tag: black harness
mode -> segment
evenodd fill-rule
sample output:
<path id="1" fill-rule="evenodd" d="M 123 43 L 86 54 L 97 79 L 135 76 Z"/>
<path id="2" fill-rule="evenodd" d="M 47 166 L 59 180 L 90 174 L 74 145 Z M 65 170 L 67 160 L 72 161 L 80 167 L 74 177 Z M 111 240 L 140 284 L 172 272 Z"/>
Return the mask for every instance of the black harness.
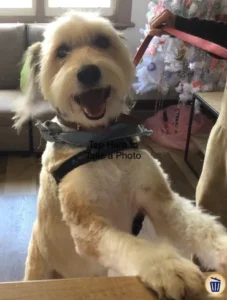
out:
<path id="1" fill-rule="evenodd" d="M 112 144 L 108 142 L 102 143 L 102 147 L 101 148 L 87 147 L 87 149 L 81 152 L 70 158 L 61 165 L 58 169 L 53 172 L 53 175 L 57 183 L 58 183 L 62 180 L 64 176 L 74 169 L 79 167 L 90 162 L 94 162 L 105 158 L 119 152 L 133 148 L 133 142 L 131 138 L 121 138 L 114 140 Z M 121 147 L 117 146 L 116 148 L 114 145 L 121 145 Z"/>

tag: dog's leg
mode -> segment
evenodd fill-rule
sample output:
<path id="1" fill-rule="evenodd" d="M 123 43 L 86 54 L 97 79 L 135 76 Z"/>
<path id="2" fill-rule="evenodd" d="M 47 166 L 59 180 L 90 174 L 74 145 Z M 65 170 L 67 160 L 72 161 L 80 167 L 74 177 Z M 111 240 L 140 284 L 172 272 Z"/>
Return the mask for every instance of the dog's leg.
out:
<path id="1" fill-rule="evenodd" d="M 160 298 L 165 297 L 177 300 L 182 298 L 187 292 L 192 294 L 193 300 L 200 293 L 203 286 L 202 276 L 198 268 L 190 261 L 180 256 L 174 248 L 168 244 L 162 243 L 153 243 L 149 241 L 136 238 L 126 233 L 121 232 L 114 228 L 102 214 L 97 206 L 91 205 L 98 202 L 96 195 L 90 195 L 90 200 L 88 194 L 84 192 L 78 192 L 81 188 L 74 186 L 71 181 L 70 176 L 73 181 L 73 176 L 69 174 L 66 181 L 61 183 L 59 187 L 59 195 L 63 217 L 70 229 L 75 245 L 75 249 L 79 255 L 88 257 L 98 262 L 106 268 L 115 270 L 116 272 L 126 276 L 137 276 L 158 294 Z"/>
<path id="2" fill-rule="evenodd" d="M 150 201 L 150 205 L 148 205 L 146 209 L 159 233 L 166 236 L 176 244 L 196 255 L 206 269 L 215 269 L 221 272 L 227 272 L 227 236 L 226 231 L 222 225 L 213 216 L 206 214 L 196 207 L 188 200 L 176 194 L 174 194 L 171 200 L 163 203 L 155 201 Z"/>
<path id="3" fill-rule="evenodd" d="M 144 169 L 143 183 L 141 182 L 137 192 L 137 200 L 150 217 L 158 234 L 167 237 L 173 243 L 177 245 L 198 257 L 204 265 L 205 268 L 212 269 L 223 272 L 227 272 L 227 233 L 223 226 L 213 216 L 206 214 L 192 204 L 192 202 L 172 192 L 163 172 L 157 163 L 154 160 L 152 167 L 153 176 L 151 177 Z"/>
<path id="4" fill-rule="evenodd" d="M 29 245 L 27 259 L 26 258 L 25 271 L 24 280 L 26 281 L 39 280 L 51 279 L 53 273 L 52 272 L 48 267 L 47 263 L 41 254 L 37 243 L 36 236 L 36 225 L 35 223 L 33 230 Z"/>

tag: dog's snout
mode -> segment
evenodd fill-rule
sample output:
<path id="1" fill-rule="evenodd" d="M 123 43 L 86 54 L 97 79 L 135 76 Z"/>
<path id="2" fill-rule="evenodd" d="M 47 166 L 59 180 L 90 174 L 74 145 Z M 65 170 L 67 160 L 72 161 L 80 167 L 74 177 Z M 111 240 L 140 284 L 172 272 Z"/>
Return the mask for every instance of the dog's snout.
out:
<path id="1" fill-rule="evenodd" d="M 82 84 L 91 86 L 97 84 L 101 77 L 101 70 L 95 65 L 87 65 L 85 66 L 84 66 L 78 71 L 77 76 L 78 79 Z"/>

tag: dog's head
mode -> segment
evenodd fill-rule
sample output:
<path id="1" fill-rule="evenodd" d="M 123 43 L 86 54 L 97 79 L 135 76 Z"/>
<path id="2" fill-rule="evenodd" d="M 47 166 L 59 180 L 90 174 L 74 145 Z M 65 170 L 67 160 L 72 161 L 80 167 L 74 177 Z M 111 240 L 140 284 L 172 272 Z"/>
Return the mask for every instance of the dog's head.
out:
<path id="1" fill-rule="evenodd" d="M 40 88 L 44 97 L 53 107 L 66 121 L 75 122 L 87 127 L 94 127 L 107 124 L 110 120 L 115 118 L 127 109 L 126 96 L 129 94 L 134 77 L 134 65 L 130 57 L 130 54 L 121 36 L 114 28 L 109 21 L 95 14 L 71 12 L 64 15 L 55 21 L 49 24 L 44 34 L 44 40 L 41 45 L 40 54 L 40 70 L 38 75 Z"/>

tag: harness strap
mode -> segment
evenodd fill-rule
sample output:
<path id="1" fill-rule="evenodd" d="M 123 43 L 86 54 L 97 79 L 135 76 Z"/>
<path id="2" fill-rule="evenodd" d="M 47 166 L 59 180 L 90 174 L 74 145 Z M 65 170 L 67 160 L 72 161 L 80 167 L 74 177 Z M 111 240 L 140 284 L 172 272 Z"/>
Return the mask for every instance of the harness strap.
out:
<path id="1" fill-rule="evenodd" d="M 141 230 L 142 230 L 143 224 L 145 217 L 146 216 L 142 213 L 138 213 L 134 219 L 132 226 L 132 233 L 134 236 L 138 236 Z"/>
<path id="2" fill-rule="evenodd" d="M 103 144 L 101 149 L 97 148 L 89 148 L 89 147 L 85 150 L 80 152 L 67 160 L 56 170 L 52 173 L 57 183 L 58 185 L 62 179 L 70 172 L 76 168 L 90 162 L 94 162 L 105 158 L 115 153 L 121 152 L 121 151 L 129 149 L 133 149 L 133 142 L 131 138 L 120 138 L 110 142 L 103 143 Z M 122 147 L 115 146 L 115 147 L 111 145 L 119 145 Z"/>

